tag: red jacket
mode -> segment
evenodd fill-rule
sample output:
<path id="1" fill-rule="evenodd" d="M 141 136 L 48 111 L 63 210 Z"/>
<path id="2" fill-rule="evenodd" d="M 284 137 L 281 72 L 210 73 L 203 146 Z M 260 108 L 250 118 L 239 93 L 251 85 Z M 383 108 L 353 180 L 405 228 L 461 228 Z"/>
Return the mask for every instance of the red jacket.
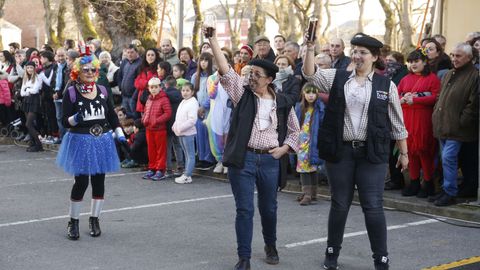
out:
<path id="1" fill-rule="evenodd" d="M 147 101 L 142 119 L 143 124 L 147 130 L 156 130 L 154 131 L 165 130 L 165 132 L 167 128 L 166 124 L 172 115 L 172 111 L 170 103 L 168 97 L 164 91 L 160 91 L 156 96 L 150 95 Z"/>
<path id="2" fill-rule="evenodd" d="M 145 70 L 144 70 L 139 73 L 134 82 L 135 89 L 137 89 L 138 93 L 138 97 L 136 107 L 136 111 L 139 112 L 144 112 L 144 106 L 145 105 L 140 102 L 140 98 L 145 90 L 149 91 L 148 90 L 148 81 L 153 77 L 157 75 L 156 71 L 152 70 L 147 70 L 146 73 Z"/>

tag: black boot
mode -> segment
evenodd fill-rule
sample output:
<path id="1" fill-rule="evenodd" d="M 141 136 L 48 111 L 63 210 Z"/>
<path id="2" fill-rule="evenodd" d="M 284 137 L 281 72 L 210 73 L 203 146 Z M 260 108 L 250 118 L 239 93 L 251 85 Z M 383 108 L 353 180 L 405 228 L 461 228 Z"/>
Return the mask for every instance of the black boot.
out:
<path id="1" fill-rule="evenodd" d="M 266 245 L 264 248 L 266 254 L 266 258 L 265 260 L 267 264 L 275 265 L 279 263 L 279 258 L 277 250 L 275 246 L 273 245 Z"/>
<path id="2" fill-rule="evenodd" d="M 99 221 L 98 217 L 90 217 L 89 220 L 90 236 L 95 237 L 97 237 L 101 235 L 101 230 L 99 225 Z"/>
<path id="3" fill-rule="evenodd" d="M 410 185 L 402 190 L 402 196 L 416 196 L 418 193 L 420 189 L 420 180 L 418 179 L 413 179 L 410 181 Z"/>
<path id="4" fill-rule="evenodd" d="M 334 270 L 338 269 L 338 265 L 337 262 L 339 254 L 339 250 L 337 250 L 332 247 L 327 247 L 326 252 L 325 250 L 324 269 L 330 270 Z"/>
<path id="5" fill-rule="evenodd" d="M 78 219 L 70 218 L 72 219 L 68 222 L 67 231 L 67 237 L 71 240 L 78 240 L 79 238 L 79 221 Z"/>
<path id="6" fill-rule="evenodd" d="M 234 265 L 234 270 L 249 270 L 251 269 L 250 264 L 250 260 L 247 258 L 239 258 L 239 260 L 235 266 Z"/>
<path id="7" fill-rule="evenodd" d="M 432 180 L 425 180 L 423 185 L 417 195 L 418 198 L 426 198 L 435 194 L 435 188 L 434 184 Z"/>

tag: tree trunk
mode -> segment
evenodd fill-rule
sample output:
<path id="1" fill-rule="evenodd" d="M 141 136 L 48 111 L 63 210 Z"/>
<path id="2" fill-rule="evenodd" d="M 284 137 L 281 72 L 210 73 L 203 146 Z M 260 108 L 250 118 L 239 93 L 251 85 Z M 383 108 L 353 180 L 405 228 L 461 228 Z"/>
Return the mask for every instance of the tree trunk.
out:
<path id="1" fill-rule="evenodd" d="M 4 5 L 6 1 L 7 0 L 0 0 L 0 21 L 2 21 L 4 16 Z M 0 50 L 3 50 L 3 39 L 0 31 Z"/>
<path id="2" fill-rule="evenodd" d="M 330 0 L 326 0 L 325 3 L 324 8 L 325 6 L 325 13 L 327 18 L 327 22 L 324 29 L 322 33 L 323 38 L 328 41 L 329 39 L 329 37 L 328 32 L 331 25 L 331 16 L 330 9 L 329 4 L 330 6 Z"/>
<path id="3" fill-rule="evenodd" d="M 56 47 L 58 43 L 57 37 L 55 32 L 53 28 L 53 12 L 51 8 L 50 1 L 51 0 L 43 0 L 43 4 L 45 12 L 45 17 L 44 15 L 45 23 L 45 29 L 47 36 L 47 44 L 53 47 Z"/>
<path id="4" fill-rule="evenodd" d="M 250 8 L 252 11 L 251 25 L 250 27 L 248 36 L 249 44 L 253 44 L 255 38 L 258 36 L 263 34 L 265 30 L 265 14 L 263 11 L 262 4 L 261 0 L 252 0 L 250 3 Z"/>
<path id="5" fill-rule="evenodd" d="M 385 14 L 385 20 L 384 24 L 385 24 L 384 44 L 390 45 L 393 49 L 394 47 L 393 41 L 392 37 L 394 32 L 395 24 L 395 14 L 394 10 L 390 7 L 389 3 L 385 0 L 379 0 Z"/>
<path id="6" fill-rule="evenodd" d="M 199 44 L 201 32 L 201 27 L 204 19 L 201 10 L 200 11 L 201 0 L 192 0 L 192 3 L 194 8 L 195 16 L 195 20 L 192 32 L 192 47 L 194 51 L 197 56 L 200 51 Z"/>
<path id="7" fill-rule="evenodd" d="M 314 14 L 318 19 L 316 31 L 316 43 L 318 49 L 320 44 L 324 39 L 321 35 L 322 21 L 323 4 L 323 0 L 315 0 L 314 3 Z"/>
<path id="8" fill-rule="evenodd" d="M 399 18 L 402 35 L 403 42 L 401 48 L 403 53 L 406 54 L 411 51 L 415 47 L 413 41 L 413 32 L 411 18 L 411 0 L 400 0 L 401 4 L 400 6 L 399 4 L 400 9 Z"/>
<path id="9" fill-rule="evenodd" d="M 358 28 L 358 32 L 364 32 L 364 16 L 365 0 L 358 0 L 359 11 Z"/>
<path id="10" fill-rule="evenodd" d="M 241 26 L 243 20 L 243 16 L 245 7 L 241 0 L 236 2 L 233 13 L 233 19 L 230 15 L 230 6 L 227 0 L 223 4 L 220 0 L 220 3 L 225 13 L 227 18 L 227 23 L 229 28 L 231 45 L 232 50 L 237 50 L 240 44 Z M 240 18 L 239 15 L 239 11 L 240 13 Z"/>
<path id="11" fill-rule="evenodd" d="M 65 16 L 66 10 L 65 0 L 61 0 L 59 6 L 59 8 L 57 18 L 57 37 L 58 45 L 64 44 L 63 43 L 65 39 L 64 31 L 66 26 L 65 20 Z"/>
<path id="12" fill-rule="evenodd" d="M 123 47 L 130 44 L 131 40 L 136 39 L 141 40 L 142 44 L 145 48 L 154 47 L 157 43 L 152 39 L 152 34 L 155 28 L 157 19 L 157 9 L 155 0 L 120 1 L 100 0 L 89 0 L 99 18 L 103 21 L 105 29 L 112 41 L 113 46 L 112 50 L 112 54 L 115 58 L 121 56 Z"/>
<path id="13" fill-rule="evenodd" d="M 90 19 L 89 14 L 89 3 L 85 0 L 73 0 L 74 11 L 78 29 L 79 29 L 80 33 L 84 40 L 85 39 L 91 37 L 95 38 L 99 37 Z"/>

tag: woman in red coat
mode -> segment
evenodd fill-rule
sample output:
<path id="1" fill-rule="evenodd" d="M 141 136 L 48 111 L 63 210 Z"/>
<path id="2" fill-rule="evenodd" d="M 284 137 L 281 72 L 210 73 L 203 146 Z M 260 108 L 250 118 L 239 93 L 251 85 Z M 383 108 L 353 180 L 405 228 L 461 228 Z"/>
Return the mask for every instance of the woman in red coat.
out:
<path id="1" fill-rule="evenodd" d="M 401 192 L 403 196 L 416 196 L 420 198 L 425 198 L 434 194 L 434 185 L 432 180 L 434 169 L 434 162 L 437 143 L 433 136 L 432 123 L 432 118 L 433 108 L 440 90 L 440 81 L 436 75 L 430 71 L 427 61 L 427 54 L 419 48 L 409 54 L 407 60 L 409 64 L 410 73 L 401 80 L 398 89 L 401 100 L 405 125 L 409 134 L 407 141 L 409 151 L 408 153 L 409 163 L 410 185 Z M 424 185 L 420 185 L 420 169 L 423 173 Z"/>
<path id="2" fill-rule="evenodd" d="M 151 78 L 157 75 L 157 66 L 160 60 L 159 53 L 157 49 L 153 48 L 149 48 L 145 53 L 142 59 L 142 62 L 139 68 L 140 70 L 138 75 L 135 80 L 134 84 L 135 88 L 138 92 L 138 97 L 136 105 L 136 111 L 143 114 L 144 110 L 145 103 L 147 98 L 144 98 L 142 103 L 142 97 L 148 93 L 144 93 L 144 91 L 148 91 L 148 83 Z"/>

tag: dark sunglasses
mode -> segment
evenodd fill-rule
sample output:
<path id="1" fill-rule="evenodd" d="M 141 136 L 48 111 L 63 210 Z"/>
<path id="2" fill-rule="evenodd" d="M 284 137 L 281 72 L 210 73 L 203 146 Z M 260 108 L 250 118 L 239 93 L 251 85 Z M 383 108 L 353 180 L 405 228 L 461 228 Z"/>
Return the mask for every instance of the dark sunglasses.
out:
<path id="1" fill-rule="evenodd" d="M 97 71 L 97 69 L 93 67 L 89 68 L 90 67 L 83 67 L 82 70 L 83 73 L 88 73 L 89 71 L 93 73 L 96 73 Z"/>

